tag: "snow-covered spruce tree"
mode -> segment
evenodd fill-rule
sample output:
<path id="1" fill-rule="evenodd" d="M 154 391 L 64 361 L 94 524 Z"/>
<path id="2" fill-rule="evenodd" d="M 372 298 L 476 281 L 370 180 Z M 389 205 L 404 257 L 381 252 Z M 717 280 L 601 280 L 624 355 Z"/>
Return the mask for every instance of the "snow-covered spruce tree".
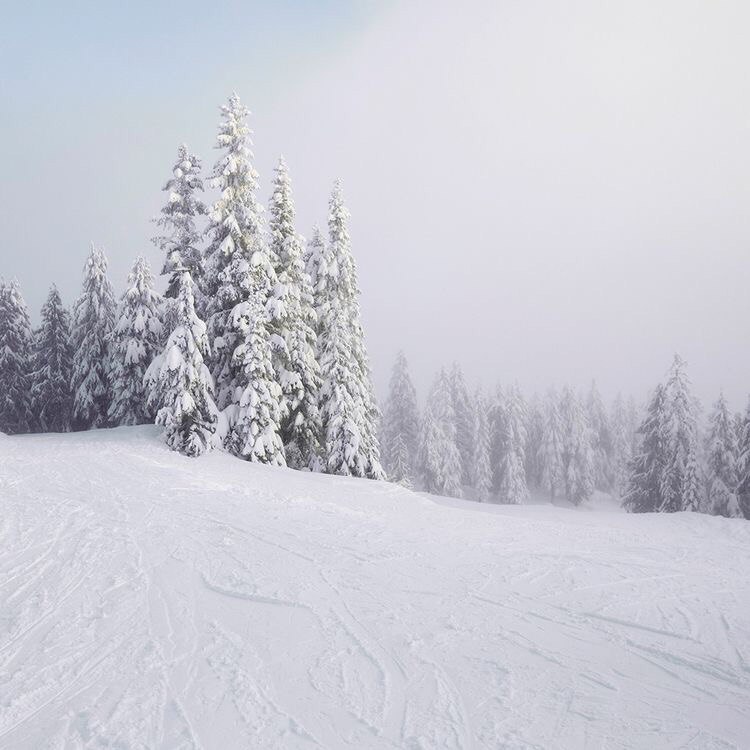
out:
<path id="1" fill-rule="evenodd" d="M 569 387 L 564 387 L 561 400 L 561 413 L 563 426 L 562 457 L 563 481 L 566 499 L 574 505 L 579 505 L 590 497 L 594 490 L 594 470 L 591 443 L 591 429 L 587 421 L 585 413 L 578 397 Z"/>
<path id="2" fill-rule="evenodd" d="M 344 206 L 340 182 L 335 183 L 329 205 L 329 240 L 315 271 L 315 298 L 318 321 L 318 353 L 321 369 L 320 409 L 325 446 L 325 465 L 328 472 L 382 479 L 385 475 L 381 466 L 377 429 L 379 414 L 373 391 L 358 302 L 359 289 L 348 229 L 348 212 Z M 340 432 L 344 423 L 348 425 L 347 449 L 332 455 L 330 450 L 342 444 Z M 336 412 L 337 407 L 345 410 L 345 416 Z M 308 263 L 313 261 L 308 251 Z M 342 361 L 341 357 L 349 357 L 349 361 Z"/>
<path id="3" fill-rule="evenodd" d="M 201 236 L 196 226 L 196 218 L 205 214 L 205 206 L 196 196 L 203 188 L 200 159 L 189 151 L 184 143 L 178 149 L 176 161 L 172 169 L 172 175 L 162 189 L 168 194 L 167 201 L 161 210 L 161 214 L 155 221 L 164 232 L 152 240 L 165 257 L 161 273 L 168 277 L 165 295 L 166 311 L 164 316 L 165 330 L 174 330 L 174 321 L 169 321 L 170 309 L 177 307 L 172 301 L 178 298 L 180 277 L 183 270 L 188 270 L 199 290 L 203 273 L 203 260 L 200 246 Z M 196 306 L 201 309 L 202 303 Z"/>
<path id="4" fill-rule="evenodd" d="M 550 494 L 550 499 L 554 499 L 556 495 L 563 488 L 563 426 L 559 403 L 559 398 L 556 392 L 551 389 L 546 396 L 543 415 L 544 419 L 542 439 L 539 449 L 539 462 L 541 469 L 541 486 Z"/>
<path id="5" fill-rule="evenodd" d="M 238 374 L 237 382 L 243 384 L 239 397 L 227 410 L 232 428 L 227 441 L 227 447 L 236 455 L 249 461 L 282 466 L 286 465 L 281 434 L 281 389 L 275 378 L 268 332 L 267 314 L 261 299 L 252 294 L 247 301 L 237 304 L 233 311 L 232 329 L 242 334 L 241 342 L 234 351 L 233 368 Z"/>
<path id="6" fill-rule="evenodd" d="M 456 428 L 450 380 L 445 371 L 441 370 L 430 391 L 426 405 L 420 432 L 418 461 L 425 490 L 433 494 L 456 497 L 462 497 L 461 482 L 461 462 L 456 440 Z"/>
<path id="7" fill-rule="evenodd" d="M 165 348 L 151 363 L 146 372 L 145 378 L 151 408 L 159 407 L 156 423 L 165 427 L 165 439 L 170 448 L 191 457 L 199 456 L 213 447 L 218 414 L 213 398 L 213 382 L 209 371 L 204 361 L 210 350 L 205 325 L 197 315 L 194 307 L 193 284 L 189 271 L 184 270 L 179 277 L 178 295 L 174 319 L 174 329 L 170 332 Z"/>
<path id="8" fill-rule="evenodd" d="M 526 426 L 525 468 L 528 487 L 539 489 L 543 487 L 543 465 L 541 460 L 544 435 L 545 416 L 543 403 L 537 394 L 534 394 L 527 407 Z"/>
<path id="9" fill-rule="evenodd" d="M 502 427 L 501 443 L 503 447 L 501 462 L 498 472 L 499 484 L 498 498 L 500 503 L 509 504 L 522 504 L 528 502 L 529 494 L 526 481 L 524 448 L 526 440 L 525 425 L 525 404 L 518 388 L 514 386 L 508 390 L 503 407 L 504 417 L 501 423 Z"/>
<path id="10" fill-rule="evenodd" d="M 586 403 L 586 414 L 591 430 L 592 453 L 594 469 L 594 483 L 596 488 L 605 492 L 611 492 L 614 483 L 612 431 L 608 414 L 595 382 L 592 381 Z"/>
<path id="11" fill-rule="evenodd" d="M 0 283 L 0 431 L 10 434 L 30 432 L 33 428 L 35 422 L 31 405 L 32 334 L 27 307 L 21 293 L 18 282 L 14 280 L 8 286 Z"/>
<path id="12" fill-rule="evenodd" d="M 750 519 L 750 398 L 748 401 L 744 414 L 739 418 L 740 426 L 737 433 L 738 437 L 738 460 L 737 467 L 738 485 L 737 489 L 739 506 L 742 513 L 746 519 Z"/>
<path id="13" fill-rule="evenodd" d="M 666 464 L 669 439 L 666 410 L 666 392 L 663 385 L 659 384 L 654 391 L 648 404 L 645 418 L 637 430 L 639 446 L 629 463 L 629 476 L 623 494 L 622 505 L 630 512 L 656 512 L 663 506 L 662 497 L 663 477 Z"/>
<path id="14" fill-rule="evenodd" d="M 474 420 L 472 404 L 465 382 L 462 370 L 458 363 L 454 361 L 450 374 L 451 393 L 456 423 L 456 440 L 461 458 L 462 474 L 462 483 L 469 485 L 471 481 L 471 463 L 473 451 L 472 441 Z"/>
<path id="15" fill-rule="evenodd" d="M 273 352 L 275 372 L 281 391 L 281 434 L 288 464 L 294 468 L 313 469 L 319 467 L 321 448 L 320 443 L 321 425 L 318 404 L 318 395 L 321 383 L 320 368 L 316 358 L 316 319 L 311 281 L 303 260 L 302 239 L 295 229 L 295 211 L 290 180 L 286 164 L 282 156 L 277 164 L 269 211 L 269 244 L 271 257 L 275 259 L 277 311 L 275 331 L 280 340 Z"/>
<path id="16" fill-rule="evenodd" d="M 106 426 L 112 397 L 110 348 L 115 319 L 115 301 L 111 285 L 107 277 L 107 260 L 103 251 L 92 244 L 84 269 L 83 292 L 74 305 L 71 339 L 75 355 L 72 379 L 72 387 L 74 396 L 73 421 L 75 429 L 86 429 Z"/>
<path id="17" fill-rule="evenodd" d="M 41 323 L 34 335 L 32 366 L 31 404 L 37 428 L 44 432 L 66 432 L 71 429 L 73 398 L 71 387 L 72 371 L 72 352 L 69 314 L 63 306 L 57 288 L 53 285 L 41 312 Z"/>
<path id="18" fill-rule="evenodd" d="M 666 386 L 665 413 L 668 437 L 667 448 L 667 459 L 662 478 L 661 505 L 659 510 L 664 512 L 689 511 L 700 511 L 702 507 L 701 498 L 698 456 L 697 404 L 690 392 L 690 383 L 685 370 L 685 363 L 679 355 L 675 355 L 668 377 Z"/>
<path id="19" fill-rule="evenodd" d="M 238 381 L 238 373 L 233 366 L 235 349 L 242 343 L 243 334 L 232 325 L 244 319 L 233 314 L 235 306 L 248 300 L 251 293 L 258 295 L 264 305 L 271 297 L 276 281 L 264 237 L 263 210 L 256 198 L 258 176 L 252 164 L 250 132 L 246 122 L 248 111 L 234 93 L 221 109 L 222 115 L 216 147 L 222 152 L 213 169 L 210 181 L 221 193 L 210 211 L 208 233 L 211 239 L 207 249 L 201 290 L 206 302 L 205 315 L 212 355 L 210 368 L 215 381 L 217 406 L 222 410 L 237 400 L 245 384 Z"/>
<path id="20" fill-rule="evenodd" d="M 384 466 L 389 480 L 408 486 L 413 485 L 419 427 L 419 419 L 415 388 L 410 378 L 407 361 L 403 352 L 399 350 L 391 375 L 388 398 L 385 405 L 382 427 L 382 451 Z"/>
<path id="21" fill-rule="evenodd" d="M 474 421 L 473 444 L 472 471 L 471 484 L 474 490 L 476 500 L 480 502 L 487 502 L 490 497 L 490 492 L 492 485 L 492 473 L 490 461 L 490 431 L 489 408 L 484 393 L 479 389 L 476 393 L 474 401 Z"/>
<path id="22" fill-rule="evenodd" d="M 707 510 L 711 513 L 728 517 L 742 517 L 737 493 L 738 445 L 734 422 L 722 392 L 715 404 L 709 419 L 709 431 L 706 441 L 706 474 Z"/>
<path id="23" fill-rule="evenodd" d="M 148 367 L 158 352 L 163 334 L 163 326 L 160 319 L 161 297 L 153 288 L 153 279 L 149 265 L 144 258 L 138 256 L 128 277 L 127 287 L 121 299 L 111 345 L 112 381 L 113 398 L 109 411 L 109 422 L 114 425 L 134 425 L 152 422 L 155 415 L 154 409 L 149 407 L 144 376 Z"/>
<path id="24" fill-rule="evenodd" d="M 612 439 L 612 490 L 618 498 L 622 498 L 628 483 L 630 462 L 633 456 L 634 441 L 625 404 L 621 394 L 618 394 L 613 402 L 609 420 Z"/>

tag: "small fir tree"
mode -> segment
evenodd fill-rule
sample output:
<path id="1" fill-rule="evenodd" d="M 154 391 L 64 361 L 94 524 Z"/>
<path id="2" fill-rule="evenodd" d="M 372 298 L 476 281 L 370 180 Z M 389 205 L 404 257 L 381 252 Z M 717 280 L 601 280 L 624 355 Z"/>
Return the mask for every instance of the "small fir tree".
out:
<path id="1" fill-rule="evenodd" d="M 41 311 L 41 324 L 34 336 L 32 367 L 32 379 L 31 402 L 36 424 L 42 432 L 66 432 L 71 429 L 73 402 L 73 396 L 71 388 L 72 370 L 72 352 L 69 315 L 63 305 L 59 294 L 54 284 Z"/>
<path id="2" fill-rule="evenodd" d="M 384 410 L 382 451 L 386 474 L 390 480 L 408 486 L 413 485 L 419 426 L 419 420 L 415 389 L 410 377 L 406 358 L 403 352 L 399 351 L 396 358 L 391 377 L 388 397 Z"/>
<path id="3" fill-rule="evenodd" d="M 461 462 L 456 440 L 456 427 L 450 381 L 446 372 L 442 369 L 431 389 L 427 402 L 420 432 L 419 461 L 425 490 L 433 494 L 456 497 L 462 497 L 461 482 Z"/>
<path id="4" fill-rule="evenodd" d="M 112 350 L 112 379 L 114 396 L 109 411 L 109 422 L 115 425 L 134 425 L 152 422 L 156 412 L 149 407 L 144 378 L 147 369 L 158 351 L 163 335 L 163 326 L 160 319 L 161 297 L 153 288 L 153 279 L 149 265 L 144 258 L 138 257 L 128 277 L 127 289 L 122 296 L 118 311 L 118 320 L 113 332 Z"/>
<path id="5" fill-rule="evenodd" d="M 0 284 L 0 383 L 2 387 L 0 394 L 0 432 L 11 434 L 30 432 L 35 427 L 31 401 L 32 343 L 32 334 L 27 307 L 21 293 L 18 282 L 14 280 L 7 286 Z"/>
<path id="6" fill-rule="evenodd" d="M 474 489 L 476 499 L 480 502 L 485 502 L 489 501 L 492 482 L 492 473 L 490 461 L 490 426 L 487 401 L 480 388 L 475 395 L 472 471 L 472 485 Z"/>
<path id="7" fill-rule="evenodd" d="M 622 505 L 630 512 L 654 512 L 660 510 L 663 505 L 662 491 L 663 487 L 663 477 L 666 464 L 669 439 L 666 410 L 666 393 L 663 384 L 658 384 L 648 404 L 645 417 L 638 429 L 639 449 L 633 456 L 629 464 L 629 476 L 623 496 Z"/>
<path id="8" fill-rule="evenodd" d="M 214 445 L 218 414 L 213 398 L 213 385 L 211 375 L 204 361 L 210 351 L 205 326 L 194 311 L 193 284 L 189 271 L 185 270 L 180 275 L 174 328 L 169 335 L 165 348 L 151 363 L 145 375 L 151 408 L 159 406 L 156 423 L 165 427 L 165 439 L 170 448 L 193 458 L 204 453 Z"/>
<path id="9" fill-rule="evenodd" d="M 730 517 L 742 517 L 737 494 L 738 444 L 735 425 L 722 392 L 715 404 L 709 419 L 709 430 L 706 441 L 706 470 L 707 510 L 715 515 Z"/>
<path id="10" fill-rule="evenodd" d="M 83 291 L 73 307 L 72 343 L 75 354 L 72 381 L 74 400 L 74 426 L 78 429 L 107 426 L 109 410 L 113 395 L 112 390 L 110 348 L 115 319 L 115 303 L 111 285 L 107 277 L 107 261 L 104 252 L 92 245 L 84 270 Z"/>

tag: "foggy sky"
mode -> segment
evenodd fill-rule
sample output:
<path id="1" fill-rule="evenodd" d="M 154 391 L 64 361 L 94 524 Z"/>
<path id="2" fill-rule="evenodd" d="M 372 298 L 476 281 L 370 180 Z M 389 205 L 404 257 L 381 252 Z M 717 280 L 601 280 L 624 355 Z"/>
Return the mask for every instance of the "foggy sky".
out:
<path id="1" fill-rule="evenodd" d="M 18 278 L 35 318 L 52 280 L 58 283 L 67 305 L 73 302 L 90 240 L 105 248 L 118 295 L 134 257 L 144 253 L 158 273 L 162 259 L 149 241 L 177 146 L 183 140 L 203 158 L 206 174 L 214 160 L 218 107 L 234 89 L 250 109 L 262 203 L 267 203 L 273 164 L 283 152 L 294 183 L 300 232 L 308 237 L 313 221 L 324 223 L 331 182 L 343 178 L 361 284 L 364 321 L 378 392 L 383 394 L 397 348 L 406 350 L 421 397 L 439 366 L 459 359 L 471 384 L 518 383 L 529 391 L 565 382 L 586 388 L 593 377 L 608 398 L 620 390 L 641 397 L 663 376 L 676 350 L 687 360 L 697 394 L 708 408 L 722 387 L 734 408 L 742 408 L 750 388 L 750 86 L 749 5 L 741 0 L 591 2 L 416 2 L 229 3 L 210 8 L 203 4 L 132 4 L 118 10 L 91 3 L 41 4 L 4 9 L 0 39 L 0 275 Z"/>

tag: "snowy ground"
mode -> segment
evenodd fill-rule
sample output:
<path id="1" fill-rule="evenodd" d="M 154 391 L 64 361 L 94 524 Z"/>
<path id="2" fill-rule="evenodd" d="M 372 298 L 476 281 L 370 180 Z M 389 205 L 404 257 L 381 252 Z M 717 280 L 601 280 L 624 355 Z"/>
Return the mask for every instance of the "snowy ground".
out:
<path id="1" fill-rule="evenodd" d="M 573 748 L 750 748 L 750 523 L 688 514 L 648 517 L 547 507 L 489 508 L 462 502 L 438 503 L 387 484 L 303 474 L 251 465 L 219 454 L 192 461 L 167 451 L 152 428 L 121 429 L 88 434 L 0 438 L 0 748 Z"/>

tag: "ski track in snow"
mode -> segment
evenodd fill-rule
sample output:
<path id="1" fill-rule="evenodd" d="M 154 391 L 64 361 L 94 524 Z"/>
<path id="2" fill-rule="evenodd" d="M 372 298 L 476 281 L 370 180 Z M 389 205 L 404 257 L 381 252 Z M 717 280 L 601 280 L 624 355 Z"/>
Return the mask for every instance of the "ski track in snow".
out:
<path id="1" fill-rule="evenodd" d="M 413 748 L 748 748 L 750 739 L 750 523 L 695 515 L 642 516 L 535 506 L 507 508 L 428 499 L 390 485 L 252 466 L 218 453 L 195 461 L 168 452 L 151 426 L 60 436 L 0 437 L 0 748 Z"/>

